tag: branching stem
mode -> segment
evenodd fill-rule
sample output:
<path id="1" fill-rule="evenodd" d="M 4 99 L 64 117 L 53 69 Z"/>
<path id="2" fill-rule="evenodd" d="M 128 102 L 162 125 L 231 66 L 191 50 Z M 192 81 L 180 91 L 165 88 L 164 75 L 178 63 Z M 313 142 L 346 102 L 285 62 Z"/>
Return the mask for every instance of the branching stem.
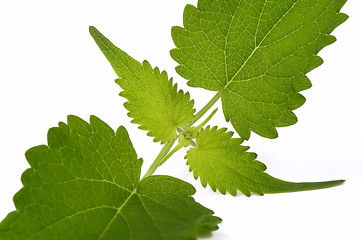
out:
<path id="1" fill-rule="evenodd" d="M 152 164 L 149 168 L 145 175 L 142 177 L 144 178 L 149 176 L 153 174 L 155 171 L 160 165 L 163 159 L 168 153 L 172 147 L 175 142 L 177 138 L 176 138 L 170 142 L 167 142 L 163 147 L 155 159 Z"/>
<path id="2" fill-rule="evenodd" d="M 152 175 L 160 165 L 161 165 L 176 152 L 183 147 L 183 144 L 179 144 L 170 152 L 171 149 L 175 142 L 180 136 L 179 134 L 175 139 L 170 142 L 167 142 L 163 147 L 151 165 L 146 173 L 143 177 L 144 178 Z M 190 127 L 194 124 L 217 102 L 221 95 L 219 91 L 201 110 L 197 113 L 189 126 Z M 201 123 L 201 127 L 207 122 L 208 122 L 211 117 L 215 114 L 216 110 L 214 111 L 213 111 L 209 117 L 205 120 L 203 125 Z"/>
<path id="3" fill-rule="evenodd" d="M 193 129 L 191 128 L 195 129 L 193 131 L 197 132 L 202 128 L 203 128 L 205 124 L 207 124 L 217 111 L 218 109 L 217 107 L 202 123 L 195 127 L 192 127 L 189 129 Z"/>
<path id="4" fill-rule="evenodd" d="M 202 109 L 196 114 L 190 125 L 191 126 L 199 120 L 213 105 L 217 102 L 221 95 L 221 92 L 218 92 Z"/>

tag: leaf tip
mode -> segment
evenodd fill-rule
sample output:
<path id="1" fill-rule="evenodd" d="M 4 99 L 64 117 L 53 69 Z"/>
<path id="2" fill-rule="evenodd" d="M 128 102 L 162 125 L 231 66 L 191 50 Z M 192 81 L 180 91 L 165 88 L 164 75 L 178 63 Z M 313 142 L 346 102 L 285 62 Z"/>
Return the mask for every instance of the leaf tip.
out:
<path id="1" fill-rule="evenodd" d="M 96 34 L 100 32 L 97 30 L 98 29 L 93 26 L 89 26 L 89 31 L 90 35 L 94 37 L 95 35 Z"/>
<path id="2" fill-rule="evenodd" d="M 345 179 L 339 179 L 341 180 L 336 180 L 332 181 L 336 184 L 333 186 L 342 185 L 346 180 Z"/>

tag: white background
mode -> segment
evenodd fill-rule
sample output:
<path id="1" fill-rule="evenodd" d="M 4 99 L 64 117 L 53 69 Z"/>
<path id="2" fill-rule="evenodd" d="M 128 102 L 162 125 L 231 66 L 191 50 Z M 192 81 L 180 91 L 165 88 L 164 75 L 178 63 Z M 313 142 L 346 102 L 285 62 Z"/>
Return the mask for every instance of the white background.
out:
<path id="1" fill-rule="evenodd" d="M 116 75 L 88 33 L 88 25 L 94 25 L 114 43 L 139 61 L 146 59 L 153 65 L 167 71 L 183 89 L 189 91 L 196 102 L 195 108 L 199 109 L 215 94 L 201 89 L 192 89 L 186 85 L 186 81 L 176 74 L 174 68 L 177 64 L 170 58 L 169 51 L 174 47 L 170 34 L 171 25 L 182 25 L 182 11 L 187 3 L 196 4 L 195 0 L 72 1 L 13 1 L 0 2 L 0 216 L 0 220 L 15 209 L 11 198 L 22 186 L 20 179 L 22 172 L 29 167 L 23 154 L 30 147 L 46 143 L 47 130 L 65 119 L 71 113 L 88 120 L 90 115 L 96 115 L 115 129 L 123 124 L 128 130 L 138 155 L 144 159 L 143 174 L 162 147 L 135 126 L 131 125 L 122 104 L 124 100 L 118 96 L 120 89 L 114 82 Z M 334 188 L 315 191 L 247 197 L 243 196 L 232 197 L 214 193 L 209 188 L 203 189 L 188 171 L 183 158 L 185 151 L 180 151 L 155 173 L 171 175 L 188 181 L 197 188 L 196 200 L 215 211 L 224 221 L 210 239 L 214 240 L 259 239 L 297 240 L 302 239 L 335 239 L 361 240 L 360 226 L 361 220 L 361 143 L 360 108 L 361 98 L 360 55 L 361 2 L 357 0 L 349 0 L 342 11 L 351 17 L 333 32 L 338 41 L 322 50 L 320 54 L 326 62 L 308 75 L 313 83 L 312 88 L 303 92 L 307 99 L 306 103 L 295 111 L 300 120 L 296 125 L 279 129 L 279 138 L 275 140 L 261 138 L 253 134 L 250 141 L 246 143 L 268 167 L 267 173 L 283 179 L 293 181 L 317 181 L 339 179 L 347 179 L 344 185 Z M 209 124 L 232 128 L 219 111 Z"/>

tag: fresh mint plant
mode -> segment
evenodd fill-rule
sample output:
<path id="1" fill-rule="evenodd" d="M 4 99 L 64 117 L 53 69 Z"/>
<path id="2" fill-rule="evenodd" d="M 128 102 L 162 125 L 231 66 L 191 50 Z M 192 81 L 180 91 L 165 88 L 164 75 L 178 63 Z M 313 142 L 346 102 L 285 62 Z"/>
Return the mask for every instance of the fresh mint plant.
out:
<path id="1" fill-rule="evenodd" d="M 305 99 L 299 92 L 312 86 L 305 74 L 321 64 L 322 60 L 317 54 L 321 49 L 336 40 L 330 33 L 348 17 L 339 12 L 346 0 L 284 0 L 280 1 L 254 0 L 199 0 L 197 7 L 189 5 L 184 9 L 184 27 L 173 27 L 172 35 L 176 48 L 170 51 L 172 58 L 180 64 L 175 70 L 186 79 L 190 87 L 200 87 L 215 92 L 214 97 L 200 110 L 196 111 L 189 93 L 179 89 L 166 72 L 152 67 L 147 61 L 139 62 L 117 47 L 94 27 L 90 27 L 90 33 L 118 76 L 116 82 L 122 89 L 120 95 L 128 100 L 124 105 L 133 122 L 164 146 L 142 179 L 140 175 L 143 160 L 138 158 L 125 128 L 121 126 L 115 131 L 97 117 L 91 115 L 89 123 L 75 116 L 69 116 L 67 121 L 48 131 L 48 146 L 42 145 L 29 149 L 26 153 L 26 158 L 31 167 L 22 174 L 23 187 L 14 197 L 16 211 L 10 213 L 0 224 L 0 240 L 37 239 L 126 239 L 132 240 L 149 239 L 195 239 L 217 229 L 221 219 L 213 215 L 212 211 L 196 202 L 192 197 L 196 190 L 189 184 L 170 176 L 154 175 L 155 171 L 176 152 L 185 147 L 189 148 L 185 158 L 190 170 L 205 188 L 208 184 L 214 191 L 236 195 L 239 191 L 245 195 L 290 192 L 326 188 L 342 184 L 344 180 L 292 183 L 275 178 L 264 172 L 267 166 L 256 160 L 257 154 L 248 151 L 249 147 L 241 145 L 248 140 L 252 131 L 264 137 L 277 138 L 277 128 L 292 125 L 298 120 L 292 111 L 302 105 Z M 233 137 L 234 133 L 228 129 L 205 125 L 218 110 L 209 111 L 220 98 L 225 120 L 231 122 L 239 137 Z M 201 123 L 197 122 L 204 116 L 208 117 Z"/>

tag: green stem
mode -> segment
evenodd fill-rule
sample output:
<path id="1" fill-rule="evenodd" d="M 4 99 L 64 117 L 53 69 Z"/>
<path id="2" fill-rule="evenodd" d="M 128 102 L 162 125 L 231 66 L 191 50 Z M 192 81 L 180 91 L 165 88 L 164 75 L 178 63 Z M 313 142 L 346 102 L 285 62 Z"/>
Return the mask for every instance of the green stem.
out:
<path id="1" fill-rule="evenodd" d="M 162 164 L 177 151 L 181 148 L 184 147 L 176 146 L 176 148 L 169 154 L 168 154 L 178 137 L 171 141 L 172 142 L 167 142 L 163 147 L 156 158 L 151 165 L 146 173 L 143 177 L 144 178 L 152 175 L 161 164 Z M 189 126 L 190 127 L 191 126 L 199 120 L 211 107 L 217 102 L 221 95 L 219 91 L 201 110 L 197 113 Z M 216 110 L 207 118 L 207 119 L 213 116 Z"/>
<path id="2" fill-rule="evenodd" d="M 160 163 L 161 166 L 166 160 L 167 160 L 175 153 L 182 148 L 190 145 L 191 143 L 191 141 L 185 138 L 185 136 L 181 133 L 179 136 L 179 141 L 178 143 L 172 151 L 167 154 L 168 155 L 164 157 Z"/>
<path id="3" fill-rule="evenodd" d="M 142 177 L 144 178 L 149 176 L 153 174 L 160 165 L 160 164 L 165 156 L 166 156 L 172 147 L 176 140 L 176 138 L 170 142 L 167 142 L 163 147 L 155 159 L 152 164 L 149 168 L 145 175 Z"/>
<path id="4" fill-rule="evenodd" d="M 190 125 L 191 126 L 199 120 L 213 105 L 217 102 L 221 95 L 221 92 L 218 92 L 202 109 L 196 114 Z"/>
<path id="5" fill-rule="evenodd" d="M 202 128 L 203 128 L 205 124 L 207 124 L 217 111 L 218 109 L 217 107 L 201 124 L 196 127 L 194 127 L 195 131 L 197 132 Z"/>

